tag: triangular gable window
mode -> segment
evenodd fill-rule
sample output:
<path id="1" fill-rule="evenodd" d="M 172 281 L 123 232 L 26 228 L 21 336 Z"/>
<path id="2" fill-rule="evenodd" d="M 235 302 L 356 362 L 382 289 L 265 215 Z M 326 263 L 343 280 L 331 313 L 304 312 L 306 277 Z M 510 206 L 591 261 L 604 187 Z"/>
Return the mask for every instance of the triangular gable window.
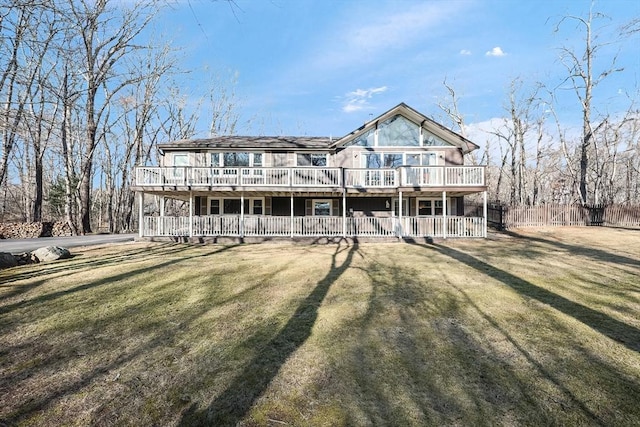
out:
<path id="1" fill-rule="evenodd" d="M 453 145 L 447 142 L 435 135 L 423 129 L 423 136 L 422 134 L 423 140 L 423 146 L 450 146 Z"/>
<path id="2" fill-rule="evenodd" d="M 375 133 L 375 129 L 370 129 L 355 138 L 349 145 L 353 145 L 367 147 L 372 147 L 375 145 L 374 138 Z"/>
<path id="3" fill-rule="evenodd" d="M 419 126 L 400 115 L 396 115 L 381 123 L 378 128 L 378 146 L 386 147 L 407 146 L 420 146 L 420 140 L 419 142 L 420 135 Z"/>

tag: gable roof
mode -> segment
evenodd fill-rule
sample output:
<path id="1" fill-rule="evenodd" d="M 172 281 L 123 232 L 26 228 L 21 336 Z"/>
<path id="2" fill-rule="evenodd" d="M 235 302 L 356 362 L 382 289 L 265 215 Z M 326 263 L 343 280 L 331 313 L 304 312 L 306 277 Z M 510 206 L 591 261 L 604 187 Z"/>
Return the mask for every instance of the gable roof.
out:
<path id="1" fill-rule="evenodd" d="M 367 122 L 363 125 L 342 138 L 335 141 L 332 145 L 334 147 L 343 147 L 361 135 L 375 128 L 382 122 L 397 115 L 400 115 L 444 140 L 449 143 L 462 149 L 465 154 L 479 148 L 479 146 L 466 138 L 431 119 L 404 103 L 401 103 L 377 117 Z"/>
<path id="2" fill-rule="evenodd" d="M 327 149 L 331 148 L 332 139 L 328 137 L 310 137 L 304 136 L 300 137 L 282 136 L 219 136 L 208 138 L 179 140 L 170 143 L 158 144 L 158 147 L 162 150 L 190 149 L 230 148 L 245 149 L 263 149 L 267 148 L 272 149 Z"/>
<path id="3" fill-rule="evenodd" d="M 168 143 L 158 144 L 158 148 L 162 151 L 169 150 L 196 150 L 217 148 L 222 149 L 237 149 L 260 150 L 268 149 L 276 151 L 285 150 L 321 150 L 341 148 L 345 146 L 362 134 L 376 128 L 378 124 L 396 115 L 400 115 L 450 144 L 460 148 L 465 154 L 479 148 L 479 146 L 455 132 L 443 126 L 403 103 L 401 103 L 375 118 L 371 120 L 342 138 L 334 139 L 329 137 L 287 136 L 219 136 L 208 138 L 178 140 Z"/>

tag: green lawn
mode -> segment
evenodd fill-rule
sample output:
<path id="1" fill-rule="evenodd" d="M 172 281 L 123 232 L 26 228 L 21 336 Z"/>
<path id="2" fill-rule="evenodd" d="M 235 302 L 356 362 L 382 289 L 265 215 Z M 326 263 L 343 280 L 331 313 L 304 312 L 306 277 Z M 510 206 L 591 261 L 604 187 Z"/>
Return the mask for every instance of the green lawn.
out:
<path id="1" fill-rule="evenodd" d="M 0 270 L 0 425 L 290 425 L 319 426 L 362 425 L 640 425 L 640 231 L 598 228 L 557 228 L 493 236 L 486 240 L 450 240 L 427 244 L 371 243 L 310 246 L 286 243 L 193 246 L 177 244 L 137 243 L 76 250 L 73 260 Z"/>

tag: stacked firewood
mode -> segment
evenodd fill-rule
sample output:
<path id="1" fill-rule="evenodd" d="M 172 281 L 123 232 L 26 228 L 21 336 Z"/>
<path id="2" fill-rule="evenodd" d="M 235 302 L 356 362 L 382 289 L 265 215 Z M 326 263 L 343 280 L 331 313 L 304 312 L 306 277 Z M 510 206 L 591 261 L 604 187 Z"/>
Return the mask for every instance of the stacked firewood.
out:
<path id="1" fill-rule="evenodd" d="M 71 230 L 68 224 L 64 222 L 36 222 L 32 223 L 0 223 L 0 238 L 9 239 L 19 239 L 44 237 L 71 236 Z"/>

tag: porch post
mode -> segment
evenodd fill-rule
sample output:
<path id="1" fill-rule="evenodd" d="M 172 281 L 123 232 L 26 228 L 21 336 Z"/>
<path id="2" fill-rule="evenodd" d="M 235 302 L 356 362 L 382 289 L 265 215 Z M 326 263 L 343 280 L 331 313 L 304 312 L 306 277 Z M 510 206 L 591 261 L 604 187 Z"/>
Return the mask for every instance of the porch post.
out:
<path id="1" fill-rule="evenodd" d="M 194 192 L 190 191 L 189 196 L 189 238 L 193 237 L 193 193 Z"/>
<path id="2" fill-rule="evenodd" d="M 144 193 L 142 192 L 138 192 L 139 215 L 139 237 L 143 237 L 144 235 L 144 207 L 143 209 L 144 201 Z"/>
<path id="3" fill-rule="evenodd" d="M 483 193 L 483 237 L 486 238 L 487 236 L 487 230 L 488 220 L 487 215 L 488 217 L 487 198 L 487 192 L 486 189 Z"/>
<path id="4" fill-rule="evenodd" d="M 240 221 L 239 228 L 240 237 L 244 237 L 244 192 L 241 192 L 241 204 Z"/>
<path id="5" fill-rule="evenodd" d="M 446 239 L 447 237 L 447 217 L 446 213 L 447 209 L 446 198 L 446 191 L 442 192 L 443 212 L 443 238 Z"/>
<path id="6" fill-rule="evenodd" d="M 164 235 L 164 227 L 165 205 L 165 198 L 162 194 L 162 196 L 160 196 L 159 204 L 160 216 L 158 220 L 158 235 Z"/>
<path id="7" fill-rule="evenodd" d="M 343 227 L 343 238 L 346 238 L 346 192 L 343 188 L 342 206 L 343 214 L 342 213 L 343 224 L 342 229 Z"/>
<path id="8" fill-rule="evenodd" d="M 293 191 L 290 196 L 290 233 L 292 239 L 294 236 L 294 202 Z"/>
<path id="9" fill-rule="evenodd" d="M 403 192 L 399 190 L 399 209 L 398 220 L 399 222 L 397 232 L 399 240 L 400 239 L 402 239 L 403 235 L 403 229 L 402 225 L 403 217 Z M 393 205 L 392 208 L 393 210 Z"/>

